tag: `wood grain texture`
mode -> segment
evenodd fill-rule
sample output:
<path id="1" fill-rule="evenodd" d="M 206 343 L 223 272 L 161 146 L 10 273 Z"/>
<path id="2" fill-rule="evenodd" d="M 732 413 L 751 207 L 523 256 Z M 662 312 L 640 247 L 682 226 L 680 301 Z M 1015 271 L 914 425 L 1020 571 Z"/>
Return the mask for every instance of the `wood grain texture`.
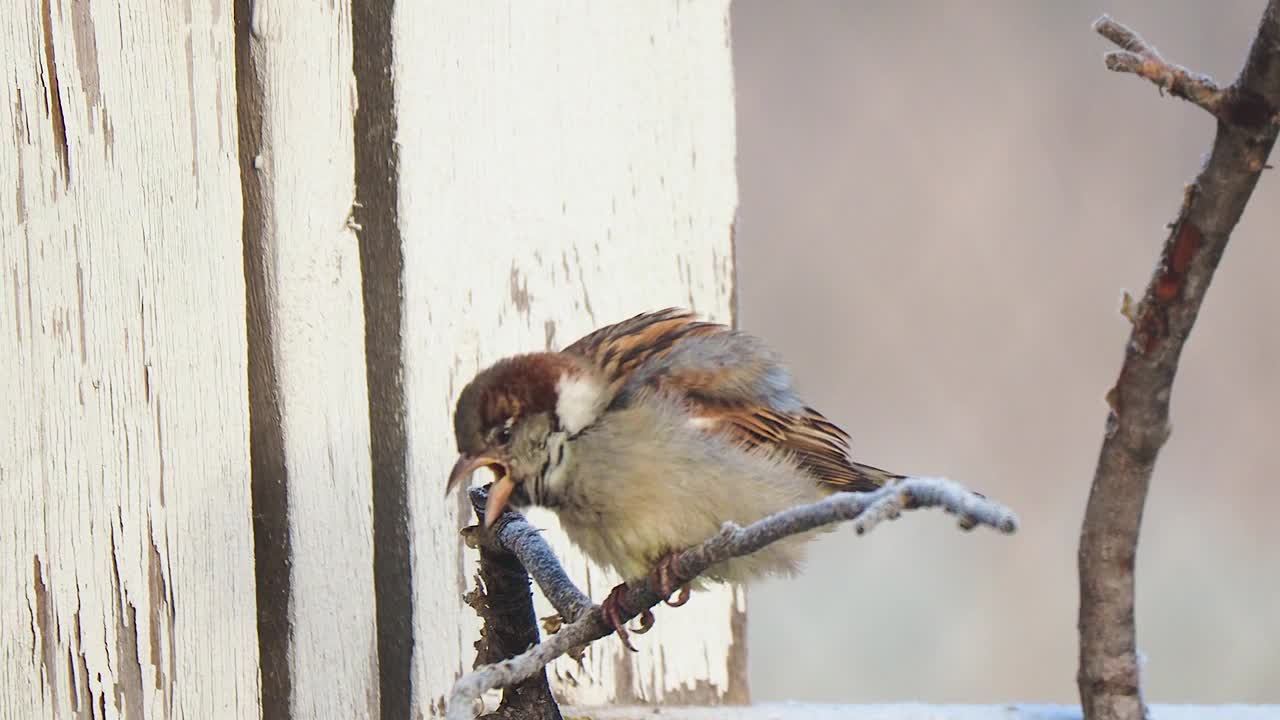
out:
<path id="1" fill-rule="evenodd" d="M 240 242 L 241 208 L 237 176 L 232 23 L 229 4 L 215 0 L 151 6 L 145 13 L 115 4 L 43 0 L 10 4 L 0 27 L 0 56 L 6 69 L 5 112 L 0 113 L 0 233 L 0 355 L 0 390 L 7 403 L 0 450 L 0 717 L 257 717 L 259 713 L 246 395 L 245 300 Z"/>
<path id="2" fill-rule="evenodd" d="M 258 568 L 259 603 L 265 710 L 269 717 L 288 711 L 292 717 L 377 718 L 379 710 L 373 571 L 373 516 L 361 270 L 353 217 L 355 104 L 350 3 L 307 2 L 287 5 L 258 2 L 239 6 L 237 74 L 245 221 L 245 272 L 249 289 L 249 346 Z M 288 663 L 287 670 L 269 664 Z"/>
<path id="3" fill-rule="evenodd" d="M 462 547 L 456 531 L 472 517 L 461 496 L 442 497 L 444 482 L 454 457 L 450 419 L 455 394 L 480 367 L 508 353 L 562 347 L 595 327 L 650 309 L 684 305 L 718 321 L 731 321 L 732 275 L 731 230 L 736 201 L 733 101 L 727 3 L 600 5 L 588 2 L 556 2 L 553 12 L 513 2 L 476 7 L 430 2 L 397 5 L 395 44 L 400 186 L 399 221 L 404 240 L 404 373 L 415 610 L 413 680 L 417 712 L 438 712 L 453 680 L 472 663 L 478 622 L 460 596 L 472 583 L 476 558 Z M 590 704 L 632 700 L 717 702 L 746 695 L 730 669 L 741 667 L 732 608 L 743 604 L 741 591 L 723 587 L 697 595 L 684 609 L 658 611 L 658 624 L 631 656 L 615 642 L 596 643 L 580 666 L 565 660 L 551 668 L 553 688 L 565 700 Z M 532 515 L 566 559 L 566 569 L 598 602 L 618 579 L 572 552 L 548 512 Z M 539 615 L 552 612 L 539 596 Z"/>
<path id="4" fill-rule="evenodd" d="M 450 414 L 455 393 L 477 368 L 504 353 L 559 345 L 640 309 L 686 305 L 720 322 L 732 320 L 732 222 L 736 197 L 727 3 L 603 9 L 585 2 L 528 10 L 519 3 L 462 9 L 447 3 L 400 4 L 382 27 L 379 12 L 353 19 L 349 4 L 314 3 L 289 14 L 266 3 L 198 1 L 144 14 L 97 2 L 43 1 L 19 6 L 0 30 L 0 54 L 15 70 L 0 114 L 2 390 L 14 406 L 0 446 L 0 717 L 386 716 L 386 687 L 409 693 L 397 669 L 378 667 L 412 648 L 413 711 L 430 716 L 471 658 L 478 623 L 463 601 L 475 559 L 462 551 L 460 498 L 441 499 L 445 471 L 452 459 Z M 702 594 L 681 611 L 663 612 L 644 652 L 633 658 L 611 642 L 552 670 L 560 695 L 584 703 L 636 699 L 712 702 L 743 698 L 742 593 L 728 588 Z M 402 541 L 380 565 L 374 559 L 377 465 L 369 450 L 384 440 L 369 430 L 381 407 L 371 388 L 396 390 L 405 409 L 378 414 L 380 426 L 403 438 L 373 455 L 407 480 L 408 498 L 387 500 L 387 519 L 407 511 L 408 527 L 383 531 Z M 570 571 L 600 597 L 616 580 L 565 549 Z M 256 579 L 254 504 L 266 486 L 278 501 L 259 536 Z M 413 588 L 412 629 L 407 603 L 392 597 L 375 621 L 375 588 Z M 361 268 L 353 233 L 364 225 L 370 257 L 388 262 Z M 393 303 L 399 308 L 386 332 L 364 332 Z"/>

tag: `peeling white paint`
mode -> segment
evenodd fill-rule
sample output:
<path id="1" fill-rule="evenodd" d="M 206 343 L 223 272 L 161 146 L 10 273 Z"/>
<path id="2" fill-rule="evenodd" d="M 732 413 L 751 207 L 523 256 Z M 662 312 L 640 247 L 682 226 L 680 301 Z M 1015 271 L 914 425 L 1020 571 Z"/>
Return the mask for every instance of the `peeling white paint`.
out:
<path id="1" fill-rule="evenodd" d="M 0 29 L 0 58 L 17 72 L 5 86 L 0 159 L 0 391 L 10 404 L 0 442 L 0 717 L 58 717 L 96 710 L 107 717 L 259 717 L 258 651 L 249 465 L 246 320 L 232 3 L 202 0 L 140 15 L 106 3 L 23 3 Z M 727 2 L 604 6 L 579 0 L 548 10 L 519 3 L 467 8 L 443 2 L 397 4 L 395 31 L 400 223 L 405 241 L 405 368 L 413 554 L 416 710 L 428 716 L 473 656 L 478 622 L 461 601 L 474 565 L 456 532 L 468 519 L 458 498 L 441 496 L 452 453 L 450 418 L 455 393 L 481 365 L 513 352 L 564 345 L 597 326 L 652 308 L 686 305 L 716 320 L 731 320 L 731 227 L 736 202 L 733 107 Z M 262 148 L 251 148 L 245 162 L 267 192 L 255 214 L 266 241 L 275 374 L 289 490 L 293 709 L 296 716 L 368 716 L 376 706 L 368 413 L 358 252 L 352 232 L 352 55 L 348 3 L 317 4 L 303 17 L 255 2 L 251 47 L 264 94 Z M 557 664 L 557 692 L 574 700 L 722 698 L 731 686 L 734 591 L 722 587 L 668 611 L 634 657 L 609 640 L 590 649 L 584 665 Z M 569 571 L 599 600 L 616 581 L 565 548 Z"/>
<path id="2" fill-rule="evenodd" d="M 305 13 L 290 4 L 254 3 L 254 69 L 262 89 L 262 153 L 254 157 L 263 205 L 247 207 L 262 231 L 262 258 L 270 292 L 265 310 L 271 324 L 274 370 L 288 486 L 292 712 L 294 717 L 377 717 L 379 691 L 373 565 L 373 514 L 363 308 L 358 240 L 348 223 L 354 200 L 354 107 L 350 5 L 311 3 Z"/>
<path id="3" fill-rule="evenodd" d="M 197 1 L 136 14 L 112 4 L 15 2 L 0 27 L 0 63 L 13 70 L 4 83 L 0 133 L 0 394 L 7 403 L 0 445 L 0 716 L 19 718 L 83 716 L 127 717 L 256 717 L 259 713 L 246 395 L 245 315 L 234 96 L 233 42 L 229 3 Z"/>
<path id="4" fill-rule="evenodd" d="M 442 497 L 443 485 L 454 456 L 450 418 L 455 395 L 480 366 L 509 354 L 567 344 L 593 328 L 647 310 L 676 304 L 727 322 L 731 311 L 731 226 L 736 203 L 733 105 L 727 2 L 600 4 L 583 1 L 536 7 L 516 2 L 465 6 L 441 2 L 396 4 L 402 230 L 405 237 L 405 369 L 416 606 L 414 683 L 418 708 L 427 713 L 473 659 L 477 622 L 460 598 L 474 571 L 474 553 L 463 551 L 456 530 L 471 519 L 458 497 Z M 701 594 L 680 610 L 659 610 L 654 632 L 637 638 L 641 653 L 629 654 L 611 640 L 591 646 L 582 669 L 568 660 L 556 664 L 556 692 L 577 702 L 603 702 L 637 696 L 660 701 L 701 680 L 707 700 L 723 695 L 728 685 L 731 591 L 723 589 Z M 566 556 L 569 573 L 599 601 L 617 580 L 567 549 L 557 530 L 548 537 Z M 554 528 L 550 514 L 539 514 L 538 523 Z"/>

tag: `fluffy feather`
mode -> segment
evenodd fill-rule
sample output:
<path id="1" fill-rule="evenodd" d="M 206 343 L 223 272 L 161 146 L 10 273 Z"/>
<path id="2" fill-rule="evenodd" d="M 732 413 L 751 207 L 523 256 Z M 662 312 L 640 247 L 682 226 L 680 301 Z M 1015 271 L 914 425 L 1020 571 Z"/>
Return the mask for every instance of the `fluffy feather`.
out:
<path id="1" fill-rule="evenodd" d="M 804 405 L 792 388 L 789 374 L 775 353 L 756 338 L 723 325 L 695 320 L 694 314 L 673 308 L 636 316 L 595 331 L 567 347 L 564 352 L 590 360 L 600 371 L 613 395 L 611 408 L 626 407 L 639 392 L 658 391 L 677 397 L 687 404 L 697 427 L 709 433 L 721 433 L 741 444 L 787 453 L 829 491 L 870 491 L 902 476 L 854 461 L 850 456 L 849 435 L 812 408 Z"/>
<path id="2" fill-rule="evenodd" d="M 666 554 L 704 541 L 729 520 L 743 525 L 833 491 L 872 489 L 901 477 L 851 460 L 848 435 L 799 399 L 783 364 L 760 340 L 722 325 L 698 321 L 687 311 L 665 310 L 638 316 L 593 332 L 560 352 L 533 353 L 502 360 L 480 373 L 461 393 L 455 414 L 460 473 L 483 464 L 501 470 L 513 505 L 538 504 L 555 509 L 568 536 L 598 563 L 616 568 L 628 581 L 642 578 Z M 743 580 L 760 573 L 793 571 L 799 559 L 800 535 L 712 569 L 711 578 Z"/>
<path id="3" fill-rule="evenodd" d="M 607 399 L 605 389 L 593 373 L 565 373 L 558 379 L 556 387 L 557 391 L 556 413 L 564 429 L 572 435 L 577 433 L 593 423 L 604 409 Z"/>
<path id="4" fill-rule="evenodd" d="M 666 552 L 692 546 L 715 534 L 726 520 L 745 525 L 767 515 L 821 497 L 813 479 L 786 456 L 765 447 L 743 448 L 720 438 L 708 439 L 688 429 L 689 415 L 679 403 L 666 396 L 644 393 L 624 408 L 608 413 L 575 440 L 565 473 L 579 480 L 564 487 L 556 510 L 567 536 L 596 562 L 616 569 L 627 581 L 645 576 Z M 798 565 L 800 538 L 793 538 L 710 570 L 712 579 L 743 580 L 762 573 L 794 571 Z M 590 467 L 580 467 L 581 458 L 590 458 Z"/>

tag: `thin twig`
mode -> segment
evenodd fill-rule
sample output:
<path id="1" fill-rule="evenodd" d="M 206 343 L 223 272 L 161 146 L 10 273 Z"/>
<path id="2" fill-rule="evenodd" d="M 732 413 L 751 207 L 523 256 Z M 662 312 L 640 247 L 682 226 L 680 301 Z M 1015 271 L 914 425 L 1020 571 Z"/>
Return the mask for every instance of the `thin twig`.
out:
<path id="1" fill-rule="evenodd" d="M 1228 93 L 1221 89 L 1208 77 L 1194 73 L 1179 65 L 1169 63 L 1137 33 L 1106 15 L 1102 15 L 1094 24 L 1094 30 L 1124 49 L 1107 53 L 1104 57 L 1105 66 L 1112 71 L 1133 73 L 1150 81 L 1160 89 L 1197 105 L 1216 117 L 1223 117 Z"/>
<path id="2" fill-rule="evenodd" d="M 855 519 L 859 533 L 871 530 L 883 520 L 896 518 L 902 511 L 934 506 L 960 516 L 963 529 L 985 524 L 1008 534 L 1017 531 L 1017 517 L 1004 506 L 974 493 L 953 482 L 936 478 L 909 478 L 870 493 L 838 493 L 819 502 L 782 511 L 744 527 L 727 522 L 715 536 L 679 554 L 671 565 L 675 579 L 683 585 L 715 564 L 739 556 L 750 554 L 780 539 L 835 522 Z M 554 635 L 516 657 L 476 669 L 458 680 L 450 696 L 448 720 L 471 720 L 474 716 L 473 706 L 485 691 L 517 683 L 537 672 L 571 648 L 582 646 L 613 633 L 598 605 Z M 629 587 L 620 605 L 627 620 L 658 604 L 663 599 L 644 582 Z"/>
<path id="3" fill-rule="evenodd" d="M 1169 404 L 1179 358 L 1218 264 L 1276 140 L 1278 126 L 1273 122 L 1280 100 L 1280 0 L 1269 1 L 1242 72 L 1232 87 L 1220 91 L 1210 84 L 1186 85 L 1187 78 L 1197 77 L 1180 68 L 1147 70 L 1138 73 L 1199 104 L 1220 119 L 1211 155 L 1195 181 L 1184 193 L 1182 208 L 1163 247 L 1161 259 L 1136 310 L 1129 302 L 1126 314 L 1133 324 L 1116 386 L 1106 395 L 1111 408 L 1083 523 L 1078 559 L 1080 576 L 1080 662 L 1078 684 L 1085 717 L 1091 720 L 1137 720 L 1145 716 L 1134 627 L 1134 568 L 1143 508 L 1156 458 L 1169 433 Z M 1163 61 L 1133 32 L 1104 17 L 1094 27 L 1146 63 Z"/>

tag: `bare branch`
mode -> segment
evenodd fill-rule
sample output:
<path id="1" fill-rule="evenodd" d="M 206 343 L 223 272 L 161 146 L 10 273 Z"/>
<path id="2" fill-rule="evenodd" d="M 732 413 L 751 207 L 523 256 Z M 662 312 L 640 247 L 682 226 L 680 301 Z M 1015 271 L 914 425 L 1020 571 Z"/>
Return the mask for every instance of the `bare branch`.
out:
<path id="1" fill-rule="evenodd" d="M 1112 71 L 1133 73 L 1154 83 L 1162 92 L 1167 91 L 1176 96 L 1196 104 L 1216 117 L 1222 117 L 1227 99 L 1227 92 L 1222 90 L 1208 77 L 1194 73 L 1181 66 L 1166 62 L 1155 48 L 1146 43 L 1136 32 L 1103 14 L 1094 24 L 1094 30 L 1124 49 L 1107 53 L 1104 57 L 1105 66 Z"/>
<path id="2" fill-rule="evenodd" d="M 539 637 L 529 584 L 529 577 L 517 556 L 502 546 L 494 534 L 482 530 L 467 533 L 468 542 L 478 546 L 480 557 L 477 587 L 464 597 L 484 622 L 480 638 L 475 644 L 477 652 L 476 665 L 491 663 L 510 657 L 537 643 Z M 485 716 L 485 720 L 563 720 L 550 689 L 545 671 L 540 671 L 504 689 L 501 704 L 495 712 Z"/>
<path id="3" fill-rule="evenodd" d="M 949 480 L 934 478 L 910 478 L 870 493 L 839 493 L 814 504 L 799 506 L 771 515 L 744 528 L 727 522 L 715 536 L 677 555 L 670 568 L 680 584 L 690 581 L 717 563 L 756 551 L 777 540 L 835 522 L 853 520 L 859 533 L 868 531 L 886 519 L 896 518 L 902 511 L 934 506 L 960 516 L 962 529 L 985 524 L 1008 534 L 1017 531 L 1016 516 L 1002 505 L 978 495 Z M 477 699 L 486 691 L 523 681 L 569 650 L 613 633 L 598 605 L 554 635 L 518 656 L 479 668 L 461 678 L 455 685 L 448 704 L 448 720 L 472 720 Z M 645 582 L 630 586 L 621 604 L 627 620 L 658 604 L 663 598 Z M 563 575 L 556 562 L 555 572 Z"/>
<path id="4" fill-rule="evenodd" d="M 538 584 L 543 594 L 566 622 L 572 622 L 594 605 L 588 596 L 569 579 L 560 562 L 542 536 L 541 531 L 530 524 L 522 514 L 512 509 L 507 509 L 494 524 L 490 531 L 502 547 L 516 556 L 523 566 Z M 481 518 L 487 498 L 487 487 L 478 487 L 470 489 L 470 498 L 477 516 Z M 474 532 L 474 528 L 467 528 L 468 533 Z"/>
<path id="5" fill-rule="evenodd" d="M 1242 72 L 1232 86 L 1219 92 L 1211 83 L 1187 84 L 1190 72 L 1166 65 L 1136 34 L 1104 17 L 1094 27 L 1140 59 L 1147 70 L 1135 71 L 1210 111 L 1220 120 L 1210 157 L 1193 184 L 1185 190 L 1182 208 L 1163 247 L 1161 259 L 1136 310 L 1129 302 L 1126 315 L 1133 323 L 1118 381 L 1106 397 L 1111 408 L 1084 519 L 1078 557 L 1080 576 L 1080 661 L 1078 684 L 1085 717 L 1091 720 L 1135 720 L 1145 717 L 1134 628 L 1134 568 L 1143 508 L 1156 458 L 1169 433 L 1169 404 L 1178 362 L 1220 258 L 1264 167 L 1280 128 L 1273 122 L 1280 99 L 1280 0 L 1269 1 Z"/>

